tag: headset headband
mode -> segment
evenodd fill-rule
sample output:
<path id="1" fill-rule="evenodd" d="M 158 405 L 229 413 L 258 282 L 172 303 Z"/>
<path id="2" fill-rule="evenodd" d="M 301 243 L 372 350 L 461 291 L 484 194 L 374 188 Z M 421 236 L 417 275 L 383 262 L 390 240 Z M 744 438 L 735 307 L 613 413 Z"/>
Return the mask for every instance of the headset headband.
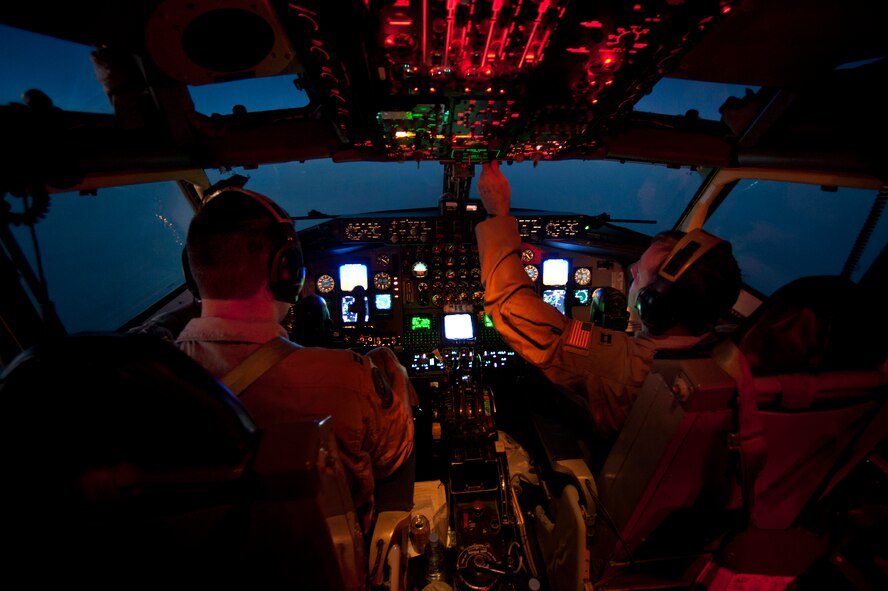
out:
<path id="1" fill-rule="evenodd" d="M 280 206 L 264 195 L 237 187 L 231 187 L 213 193 L 206 197 L 203 203 L 204 207 L 224 192 L 235 192 L 242 193 L 253 201 L 262 205 L 271 217 L 275 227 L 283 227 L 283 235 L 276 240 L 283 238 L 283 242 L 273 246 L 270 256 L 268 273 L 269 289 L 276 300 L 289 303 L 296 303 L 303 286 L 306 270 L 298 236 L 292 220 Z M 186 251 L 183 250 L 183 267 L 189 286 L 198 298 L 200 298 L 196 284 L 190 276 L 189 262 Z"/>
<path id="2" fill-rule="evenodd" d="M 249 196 L 264 206 L 277 223 L 285 224 L 293 228 L 293 221 L 279 205 L 264 195 L 256 192 L 237 187 L 226 187 L 207 196 L 202 203 L 204 207 L 213 199 L 223 193 L 230 192 L 239 192 Z"/>
<path id="3" fill-rule="evenodd" d="M 697 228 L 684 235 L 670 253 L 659 270 L 659 276 L 674 284 L 696 261 L 724 241 L 701 229 Z"/>

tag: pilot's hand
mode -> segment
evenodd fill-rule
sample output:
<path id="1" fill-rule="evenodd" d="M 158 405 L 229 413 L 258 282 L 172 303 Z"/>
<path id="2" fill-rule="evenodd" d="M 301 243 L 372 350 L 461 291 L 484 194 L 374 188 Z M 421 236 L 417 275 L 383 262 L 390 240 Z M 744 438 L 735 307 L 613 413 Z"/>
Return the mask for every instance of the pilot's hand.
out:
<path id="1" fill-rule="evenodd" d="M 419 406 L 419 401 L 417 393 L 409 378 L 406 368 L 401 364 L 393 351 L 386 347 L 378 347 L 369 351 L 365 355 L 370 358 L 374 365 L 384 374 L 392 389 L 395 401 L 405 401 L 411 406 Z"/>
<path id="2" fill-rule="evenodd" d="M 499 161 L 483 162 L 481 174 L 478 183 L 478 191 L 485 208 L 489 215 L 509 215 L 511 190 L 508 181 L 499 169 Z"/>

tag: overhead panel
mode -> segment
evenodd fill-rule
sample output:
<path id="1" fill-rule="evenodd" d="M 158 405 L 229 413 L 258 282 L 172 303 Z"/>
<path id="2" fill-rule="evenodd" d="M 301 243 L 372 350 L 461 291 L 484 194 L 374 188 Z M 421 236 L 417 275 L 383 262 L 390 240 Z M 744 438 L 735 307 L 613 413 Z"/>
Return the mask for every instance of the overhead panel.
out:
<path id="1" fill-rule="evenodd" d="M 383 136 L 377 146 L 390 158 L 475 161 L 492 157 L 520 160 L 556 159 L 574 150 L 595 150 L 599 136 L 629 110 L 676 61 L 686 48 L 731 8 L 731 1 L 584 2 L 576 0 L 398 0 L 384 4 L 368 17 L 379 25 L 369 53 L 381 55 L 383 66 L 375 73 L 390 95 L 402 99 L 398 109 L 379 109 L 377 120 Z M 524 107 L 516 108 L 516 98 Z"/>

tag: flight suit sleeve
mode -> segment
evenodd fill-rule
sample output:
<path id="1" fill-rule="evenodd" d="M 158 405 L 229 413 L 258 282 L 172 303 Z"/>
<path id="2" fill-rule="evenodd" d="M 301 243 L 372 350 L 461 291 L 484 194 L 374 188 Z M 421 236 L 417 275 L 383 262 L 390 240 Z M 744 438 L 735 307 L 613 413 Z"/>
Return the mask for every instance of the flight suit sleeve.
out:
<path id="1" fill-rule="evenodd" d="M 521 243 L 514 217 L 498 216 L 476 225 L 481 263 L 481 275 L 485 290 L 485 311 L 490 315 L 496 329 L 507 343 L 524 359 L 541 370 L 548 379 L 585 407 L 593 424 L 600 436 L 609 437 L 622 427 L 651 366 L 654 350 L 644 341 L 640 341 L 623 332 L 606 330 L 589 323 L 568 319 L 541 298 L 524 270 L 521 258 Z"/>
<path id="2" fill-rule="evenodd" d="M 545 366 L 551 362 L 554 347 L 560 339 L 569 321 L 552 306 L 542 300 L 524 269 L 521 259 L 521 244 L 515 217 L 497 216 L 481 223 L 476 226 L 481 266 L 481 277 L 485 290 L 485 310 L 490 316 L 496 329 L 508 344 L 524 359 L 536 366 Z"/>

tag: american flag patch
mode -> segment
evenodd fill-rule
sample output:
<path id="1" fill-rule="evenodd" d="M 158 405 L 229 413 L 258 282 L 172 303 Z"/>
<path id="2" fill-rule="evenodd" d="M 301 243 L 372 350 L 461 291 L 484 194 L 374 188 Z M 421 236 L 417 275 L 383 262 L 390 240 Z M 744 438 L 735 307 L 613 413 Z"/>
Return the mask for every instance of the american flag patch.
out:
<path id="1" fill-rule="evenodd" d="M 573 319 L 568 330 L 565 346 L 575 347 L 584 350 L 588 350 L 591 337 L 591 323 L 581 322 Z"/>

